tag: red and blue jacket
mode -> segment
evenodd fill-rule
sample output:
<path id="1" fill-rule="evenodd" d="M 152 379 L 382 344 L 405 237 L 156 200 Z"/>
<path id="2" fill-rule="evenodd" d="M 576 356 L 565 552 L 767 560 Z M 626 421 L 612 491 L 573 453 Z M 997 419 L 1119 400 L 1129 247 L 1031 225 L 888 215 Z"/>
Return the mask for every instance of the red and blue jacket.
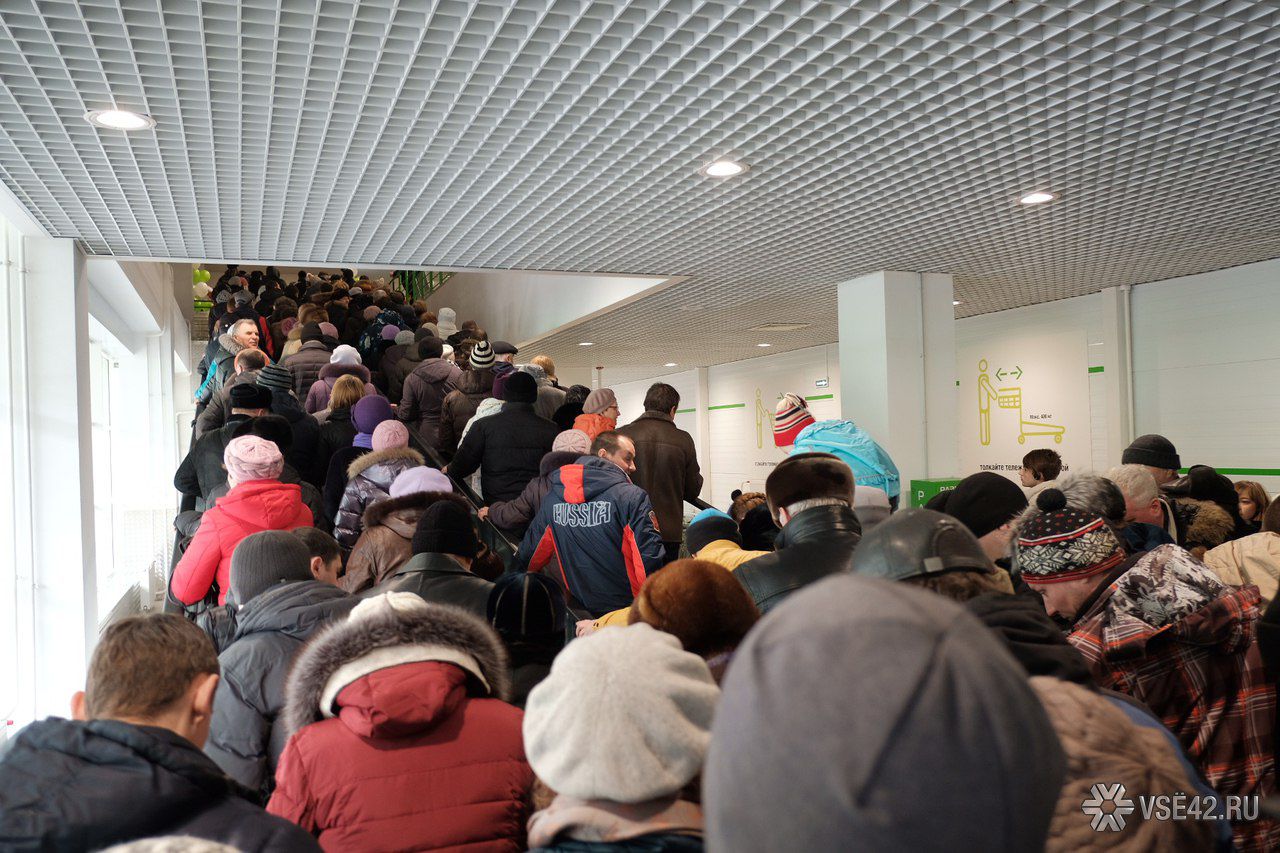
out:
<path id="1" fill-rule="evenodd" d="M 565 465 L 550 475 L 551 486 L 521 543 L 515 564 L 530 571 L 549 574 L 563 585 L 570 599 L 595 617 L 629 605 L 649 574 L 662 567 L 664 551 L 649 497 L 620 467 L 600 457 L 583 456 L 575 464 Z"/>

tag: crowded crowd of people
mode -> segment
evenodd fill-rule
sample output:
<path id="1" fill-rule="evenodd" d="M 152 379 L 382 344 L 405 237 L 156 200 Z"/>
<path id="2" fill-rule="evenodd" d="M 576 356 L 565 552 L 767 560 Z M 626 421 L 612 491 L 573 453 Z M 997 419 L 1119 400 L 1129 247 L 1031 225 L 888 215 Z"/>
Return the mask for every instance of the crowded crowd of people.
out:
<path id="1" fill-rule="evenodd" d="M 623 412 L 611 388 L 561 387 L 551 358 L 532 356 L 445 307 L 433 313 L 392 280 L 301 271 L 295 279 L 229 266 L 214 286 L 191 448 L 174 477 L 181 500 L 167 614 L 127 617 L 105 627 L 68 720 L 54 716 L 25 727 L 0 756 L 0 849 L 600 851 L 793 850 L 1277 850 L 1280 826 L 1263 802 L 1276 794 L 1277 675 L 1280 667 L 1280 507 L 1257 482 L 1232 482 L 1209 465 L 1186 466 L 1169 437 L 1140 435 L 1105 473 L 1066 473 L 1052 449 L 1028 452 L 1018 483 L 993 472 L 972 473 L 919 509 L 903 507 L 898 468 L 875 440 L 847 419 L 817 420 L 796 393 L 779 398 L 772 427 L 780 459 L 761 492 L 735 492 L 724 510 L 707 506 L 693 438 L 674 424 L 681 397 L 670 384 L 652 384 L 640 412 Z M 1195 801 L 1195 815 L 1162 820 L 1132 806 L 1142 797 Z"/>

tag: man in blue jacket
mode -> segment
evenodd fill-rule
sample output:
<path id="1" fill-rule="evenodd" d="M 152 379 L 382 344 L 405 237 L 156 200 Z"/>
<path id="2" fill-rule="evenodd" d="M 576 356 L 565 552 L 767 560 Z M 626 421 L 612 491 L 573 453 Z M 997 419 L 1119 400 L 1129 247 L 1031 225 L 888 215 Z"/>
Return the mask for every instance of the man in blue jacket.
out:
<path id="1" fill-rule="evenodd" d="M 593 441 L 589 454 L 551 474 L 551 487 L 524 538 L 515 562 L 529 571 L 548 573 L 563 585 L 571 604 L 596 617 L 629 605 L 649 574 L 663 566 L 664 550 L 648 494 L 628 476 L 635 471 L 635 446 L 628 437 L 606 430 Z"/>

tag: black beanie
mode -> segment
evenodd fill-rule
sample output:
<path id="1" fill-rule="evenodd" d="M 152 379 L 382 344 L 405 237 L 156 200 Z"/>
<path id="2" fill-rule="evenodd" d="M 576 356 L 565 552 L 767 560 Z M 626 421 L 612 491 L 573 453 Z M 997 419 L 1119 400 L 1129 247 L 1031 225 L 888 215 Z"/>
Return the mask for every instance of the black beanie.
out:
<path id="1" fill-rule="evenodd" d="M 1028 507 L 1028 501 L 1022 489 L 1010 480 L 993 472 L 979 472 L 963 479 L 954 490 L 942 493 L 945 497 L 945 504 L 933 508 L 952 516 L 960 521 L 979 539 L 1010 521 Z"/>
<path id="2" fill-rule="evenodd" d="M 739 525 L 743 546 L 746 550 L 759 551 L 773 551 L 775 539 L 779 532 L 767 504 L 761 503 L 750 510 L 745 514 Z"/>
<path id="3" fill-rule="evenodd" d="M 307 322 L 301 327 L 300 338 L 301 342 L 319 341 L 323 338 L 323 333 L 318 322 Z"/>
<path id="4" fill-rule="evenodd" d="M 504 575 L 496 581 L 490 593 L 487 608 L 489 622 L 505 641 L 564 641 L 564 627 L 567 610 L 562 589 L 556 581 L 541 573 L 518 572 Z"/>
<path id="5" fill-rule="evenodd" d="M 260 437 L 275 444 L 282 455 L 286 454 L 292 449 L 293 433 L 292 428 L 288 421 L 283 416 L 271 414 L 253 418 L 237 426 L 233 433 L 233 439 L 246 435 L 252 435 Z"/>
<path id="6" fill-rule="evenodd" d="M 414 554 L 427 553 L 449 554 L 474 559 L 480 546 L 475 534 L 468 511 L 454 500 L 437 501 L 428 507 L 420 519 L 411 541 L 411 547 Z"/>
<path id="7" fill-rule="evenodd" d="M 238 606 L 242 607 L 258 595 L 279 583 L 312 580 L 309 550 L 298 537 L 287 531 L 270 530 L 253 534 L 242 539 L 234 548 L 229 568 L 230 596 Z"/>
<path id="8" fill-rule="evenodd" d="M 418 342 L 418 354 L 421 359 L 441 358 L 443 354 L 443 343 L 439 338 L 431 337 L 427 337 Z"/>
<path id="9" fill-rule="evenodd" d="M 1121 464 L 1137 464 L 1160 469 L 1179 470 L 1181 466 L 1180 458 L 1173 444 L 1166 438 L 1157 434 L 1147 434 L 1134 439 L 1128 447 L 1122 452 Z"/>
<path id="10" fill-rule="evenodd" d="M 517 372 L 508 376 L 503 389 L 505 402 L 511 402 L 531 404 L 537 402 L 537 383 L 531 375 L 523 372 Z"/>
<path id="11" fill-rule="evenodd" d="M 270 409 L 272 402 L 272 394 L 270 389 L 251 382 L 238 382 L 229 389 L 228 393 L 231 409 Z"/>
<path id="12" fill-rule="evenodd" d="M 691 556 L 696 554 L 713 541 L 728 540 L 742 547 L 742 537 L 737 523 L 730 517 L 722 513 L 712 514 L 706 510 L 706 516 L 692 523 L 685 529 L 685 539 L 687 548 Z"/>

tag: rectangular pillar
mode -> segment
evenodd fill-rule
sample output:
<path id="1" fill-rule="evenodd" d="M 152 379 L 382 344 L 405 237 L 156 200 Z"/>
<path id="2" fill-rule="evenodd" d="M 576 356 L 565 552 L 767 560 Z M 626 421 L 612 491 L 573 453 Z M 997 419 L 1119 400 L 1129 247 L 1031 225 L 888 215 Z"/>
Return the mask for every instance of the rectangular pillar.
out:
<path id="1" fill-rule="evenodd" d="M 703 486 L 699 496 L 705 501 L 712 502 L 712 477 L 710 431 L 710 414 L 709 367 L 697 367 L 696 372 L 697 392 L 695 398 L 697 425 L 695 437 L 696 452 L 703 480 Z"/>
<path id="2" fill-rule="evenodd" d="M 882 271 L 838 284 L 838 306 L 841 415 L 857 424 L 890 453 L 900 472 L 904 492 L 911 479 L 952 475 L 957 467 L 957 439 L 955 431 L 955 348 L 953 290 L 951 275 L 893 271 Z"/>
<path id="3" fill-rule="evenodd" d="M 1103 334 L 1102 333 L 1107 433 L 1106 438 L 1106 456 L 1109 465 L 1118 465 L 1123 451 L 1134 437 L 1132 388 L 1133 378 L 1131 358 L 1132 352 L 1131 336 L 1132 332 L 1130 308 L 1131 286 L 1125 285 L 1101 290 Z"/>
<path id="4" fill-rule="evenodd" d="M 23 411 L 16 413 L 28 452 L 23 470 L 15 470 L 15 486 L 26 500 L 26 514 L 19 534 L 30 562 L 34 585 L 35 653 L 35 713 L 68 715 L 71 694 L 82 688 L 89 655 L 96 642 L 98 621 L 95 571 L 92 446 L 89 370 L 89 287 L 84 257 L 72 239 L 29 237 L 24 240 L 26 277 L 22 292 L 12 295 L 18 302 L 20 327 L 9 343 Z M 48 347 L 55 341 L 56 358 Z"/>

